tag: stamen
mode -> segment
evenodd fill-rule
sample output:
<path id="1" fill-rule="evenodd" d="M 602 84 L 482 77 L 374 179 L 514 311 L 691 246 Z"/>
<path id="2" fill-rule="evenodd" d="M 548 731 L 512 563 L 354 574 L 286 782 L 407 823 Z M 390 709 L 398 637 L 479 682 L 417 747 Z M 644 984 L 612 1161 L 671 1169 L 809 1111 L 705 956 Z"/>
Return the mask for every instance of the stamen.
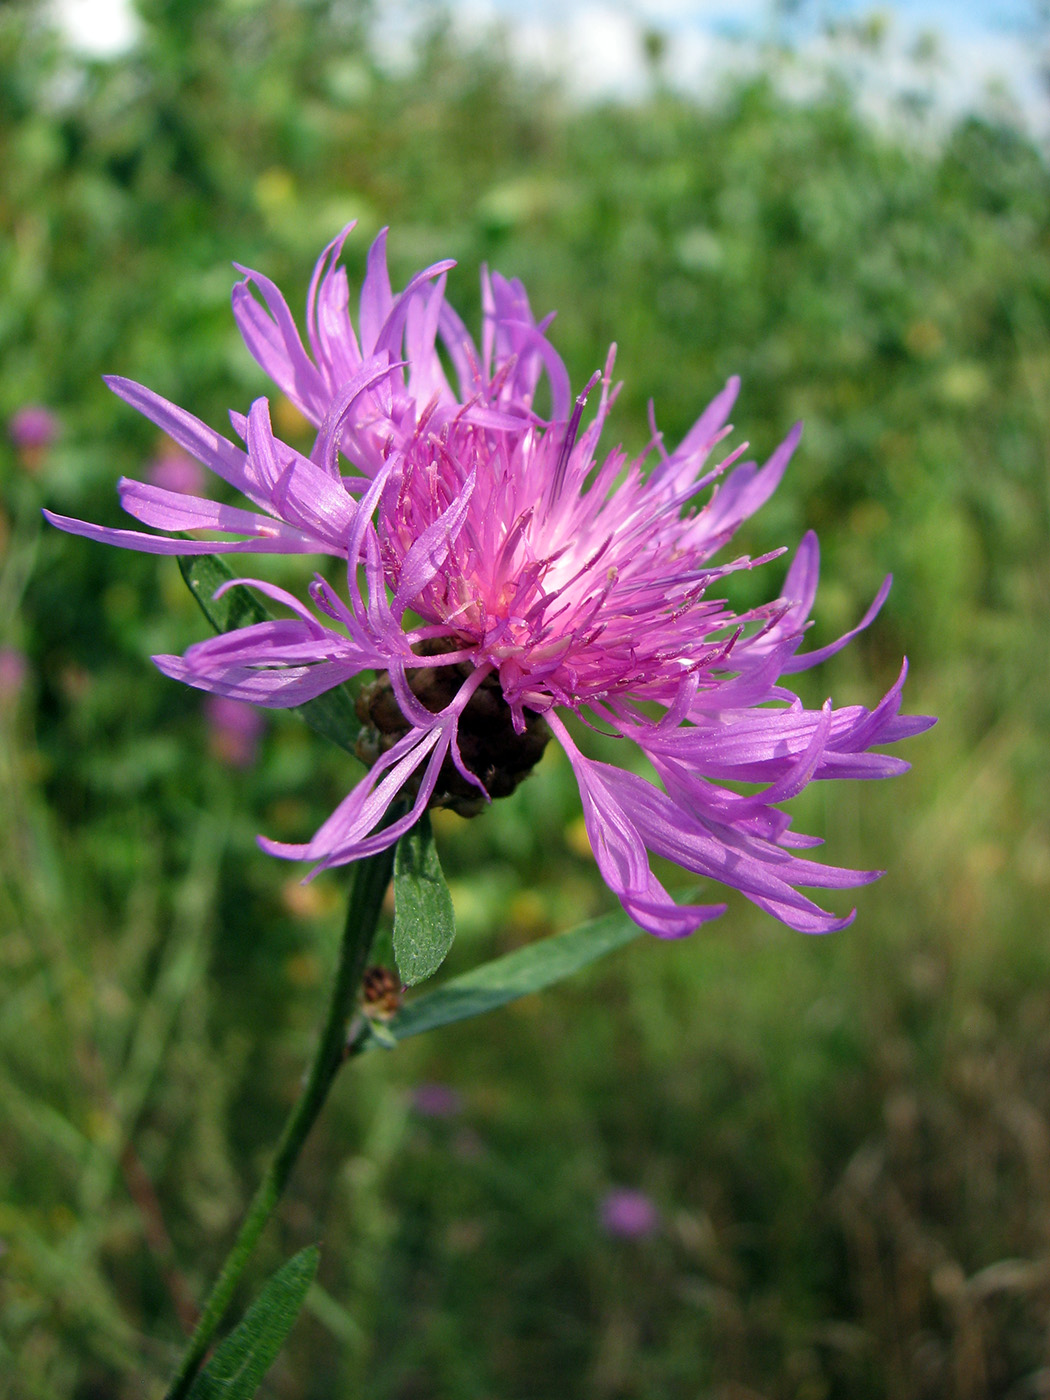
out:
<path id="1" fill-rule="evenodd" d="M 602 371 L 596 371 L 576 400 L 574 410 L 567 426 L 553 480 L 548 504 L 553 504 L 561 492 L 570 455 L 578 434 L 583 411 L 588 394 L 602 378 Z"/>

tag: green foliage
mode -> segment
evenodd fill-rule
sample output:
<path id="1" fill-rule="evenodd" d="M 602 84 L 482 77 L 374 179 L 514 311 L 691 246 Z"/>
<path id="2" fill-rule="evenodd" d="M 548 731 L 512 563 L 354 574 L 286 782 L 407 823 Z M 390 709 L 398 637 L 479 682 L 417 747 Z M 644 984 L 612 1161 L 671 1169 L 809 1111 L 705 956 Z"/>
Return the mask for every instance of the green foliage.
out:
<path id="1" fill-rule="evenodd" d="M 189 1400 L 251 1400 L 296 1322 L 317 1270 L 321 1251 L 314 1245 L 302 1250 L 279 1269 L 267 1282 L 237 1328 L 221 1343 L 208 1363 L 198 1375 L 190 1392 Z"/>
<path id="2" fill-rule="evenodd" d="M 207 618 L 217 632 L 224 632 L 270 620 L 272 615 L 247 587 L 231 588 L 221 596 L 216 596 L 221 588 L 237 577 L 219 556 L 206 556 L 179 558 L 177 562 L 185 582 Z"/>
<path id="3" fill-rule="evenodd" d="M 433 975 L 444 960 L 455 938 L 455 917 L 451 898 L 441 867 L 428 814 L 424 813 L 422 818 L 398 841 L 394 866 L 394 888 L 395 910 L 393 946 L 399 972 L 407 985 L 414 985 Z"/>
<path id="4" fill-rule="evenodd" d="M 622 912 L 595 920 L 569 931 L 554 935 L 486 962 L 407 1004 L 385 1028 L 395 1042 L 494 1010 L 527 995 L 557 984 L 596 960 L 621 947 L 640 934 L 640 929 Z"/>
<path id="5" fill-rule="evenodd" d="M 300 1165 L 265 1272 L 325 1229 L 323 1277 L 267 1386 L 288 1399 L 585 1395 L 631 1400 L 733 1392 L 793 1398 L 1035 1394 L 1045 1362 L 1045 1224 L 1050 1214 L 1050 963 L 1044 919 L 1050 889 L 1047 406 L 1050 401 L 1050 177 L 1043 152 L 1003 121 L 970 115 L 941 136 L 913 115 L 874 129 L 833 82 L 802 103 L 784 96 L 784 58 L 697 99 L 658 88 L 636 105 L 583 108 L 507 65 L 497 42 L 474 51 L 435 22 L 403 71 L 376 61 L 366 5 L 149 1 L 141 48 L 117 62 L 84 63 L 62 53 L 38 4 L 0 4 L 0 419 L 32 400 L 59 413 L 61 436 L 37 461 L 0 442 L 0 644 L 26 651 L 30 677 L 19 699 L 0 697 L 0 976 L 0 1238 L 0 1398 L 142 1394 L 169 1375 L 183 1316 L 223 1251 L 307 1057 L 341 916 L 342 882 L 259 856 L 255 833 L 300 841 L 338 804 L 361 770 L 294 721 L 271 717 L 254 767 L 236 768 L 216 746 L 196 693 L 157 676 L 144 658 L 200 640 L 203 624 L 172 564 L 40 531 L 40 505 L 117 524 L 112 485 L 163 450 L 151 426 L 100 386 L 102 372 L 129 373 L 217 426 L 267 387 L 232 330 L 232 259 L 272 275 L 300 308 L 314 256 L 347 217 L 361 220 L 346 249 L 350 285 L 359 285 L 369 238 L 388 220 L 395 283 L 435 256 L 458 256 L 449 294 L 476 327 L 479 262 L 523 279 L 580 384 L 617 340 L 624 386 L 609 432 L 644 447 L 648 398 L 671 445 L 730 372 L 744 376 L 738 423 L 765 456 L 797 416 L 807 428 L 785 483 L 739 544 L 754 554 L 819 529 L 825 565 L 812 640 L 820 646 L 858 617 L 888 570 L 895 587 L 876 626 L 807 682 L 807 699 L 871 703 L 910 655 L 906 707 L 941 714 L 937 729 L 908 748 L 916 771 L 892 784 L 829 785 L 800 804 L 798 826 L 828 833 L 828 859 L 888 869 L 845 935 L 811 942 L 781 931 L 735 899 L 726 918 L 676 947 L 639 938 L 577 982 L 355 1064 Z M 573 775 L 552 749 L 526 784 L 475 822 L 434 814 L 458 925 L 445 987 L 474 967 L 609 912 L 585 845 Z M 663 1228 L 644 1242 L 604 1238 L 595 1206 L 611 1183 L 644 1188 L 661 1209 Z M 437 1079 L 460 1092 L 459 1116 L 427 1119 L 412 1108 L 415 1087 Z M 770 596 L 783 575 L 781 562 L 732 579 L 734 606 Z M 252 560 L 264 578 L 288 585 L 302 565 Z M 310 445 L 276 401 L 278 430 Z"/>

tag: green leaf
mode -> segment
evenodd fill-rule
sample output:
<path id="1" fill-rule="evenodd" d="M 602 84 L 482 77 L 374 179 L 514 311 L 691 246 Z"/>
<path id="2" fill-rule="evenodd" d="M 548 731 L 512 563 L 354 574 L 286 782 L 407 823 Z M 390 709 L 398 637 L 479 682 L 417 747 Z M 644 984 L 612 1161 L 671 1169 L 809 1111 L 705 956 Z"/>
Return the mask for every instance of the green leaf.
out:
<path id="1" fill-rule="evenodd" d="M 398 1041 L 448 1024 L 482 1014 L 568 977 L 593 961 L 633 940 L 643 931 L 625 914 L 615 913 L 545 939 L 491 961 L 406 1004 L 384 1027 Z"/>
<path id="2" fill-rule="evenodd" d="M 220 587 L 236 577 L 219 556 L 184 556 L 176 559 L 183 577 L 205 615 L 219 633 L 269 620 L 272 615 L 246 587 L 231 589 L 217 600 L 213 595 Z"/>
<path id="3" fill-rule="evenodd" d="M 236 577 L 219 556 L 179 557 L 178 564 L 188 587 L 216 631 L 223 632 L 269 620 L 272 616 L 246 586 L 231 589 L 217 600 L 213 596 L 218 588 Z M 297 707 L 293 710 L 319 733 L 355 756 L 355 745 L 361 727 L 350 695 L 341 685 Z"/>
<path id="4" fill-rule="evenodd" d="M 402 978 L 407 985 L 415 985 L 432 975 L 442 963 L 455 937 L 455 925 L 452 901 L 439 861 L 428 813 L 424 812 L 422 818 L 398 841 L 394 867 L 395 913 L 393 940 L 396 962 Z"/>
<path id="5" fill-rule="evenodd" d="M 317 1246 L 310 1246 L 299 1252 L 271 1277 L 236 1329 L 222 1342 L 210 1361 L 197 1377 L 188 1400 L 247 1400 L 253 1396 L 290 1332 L 306 1298 L 318 1266 L 319 1252 Z"/>

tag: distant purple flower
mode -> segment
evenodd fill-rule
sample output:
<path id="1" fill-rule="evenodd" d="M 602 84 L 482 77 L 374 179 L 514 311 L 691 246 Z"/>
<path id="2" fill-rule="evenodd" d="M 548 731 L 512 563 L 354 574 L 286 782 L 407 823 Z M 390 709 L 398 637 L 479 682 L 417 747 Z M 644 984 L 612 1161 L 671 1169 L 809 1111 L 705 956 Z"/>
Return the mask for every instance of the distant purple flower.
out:
<path id="1" fill-rule="evenodd" d="M 256 759 L 259 739 L 266 724 L 257 709 L 250 705 L 223 695 L 211 694 L 205 701 L 205 713 L 210 733 L 211 746 L 217 757 L 232 767 L 249 768 Z"/>
<path id="2" fill-rule="evenodd" d="M 187 495 L 199 495 L 205 487 L 205 477 L 198 462 L 185 452 L 166 450 L 151 462 L 147 473 L 150 483 L 167 491 Z"/>
<path id="3" fill-rule="evenodd" d="M 28 662 L 24 653 L 17 648 L 9 646 L 0 647 L 0 702 L 9 701 L 17 698 L 23 688 L 28 672 Z"/>
<path id="4" fill-rule="evenodd" d="M 615 1188 L 606 1193 L 600 1204 L 599 1217 L 603 1230 L 612 1237 L 638 1239 L 652 1234 L 659 1228 L 660 1218 L 656 1207 L 650 1198 L 640 1191 L 627 1188 Z"/>
<path id="5" fill-rule="evenodd" d="M 412 1094 L 412 1105 L 417 1114 L 427 1118 L 444 1119 L 457 1117 L 463 1110 L 462 1096 L 452 1087 L 439 1082 L 430 1082 L 417 1085 Z"/>
<path id="6" fill-rule="evenodd" d="M 32 468 L 40 465 L 44 455 L 57 435 L 59 427 L 58 419 L 50 410 L 41 405 L 30 404 L 23 407 L 14 413 L 8 423 L 8 431 L 11 441 L 22 455 L 23 464 Z"/>
<path id="7" fill-rule="evenodd" d="M 738 462 L 746 444 L 711 466 L 707 459 L 726 436 L 739 381 L 732 379 L 670 454 L 656 431 L 643 458 L 594 454 L 613 399 L 612 356 L 573 404 L 565 370 L 518 284 L 486 276 L 481 354 L 443 298 L 445 263 L 415 276 L 399 298 L 391 297 L 381 237 L 371 249 L 356 340 L 335 240 L 317 265 L 308 303 L 309 357 L 277 288 L 254 273 L 235 291 L 235 310 L 248 346 L 285 392 L 321 429 L 309 460 L 274 438 L 265 399 L 233 422 L 247 442 L 247 454 L 148 391 L 119 380 L 114 386 L 183 446 L 246 492 L 271 518 L 124 482 L 123 504 L 145 522 L 170 530 L 208 527 L 251 536 L 220 544 L 166 540 L 51 518 L 80 534 L 160 552 L 324 550 L 347 559 L 347 597 L 318 576 L 308 590 L 315 609 L 267 582 L 246 580 L 293 615 L 249 626 L 154 660 L 165 673 L 204 690 L 269 707 L 293 707 L 369 669 L 377 676 L 358 696 L 368 773 L 306 844 L 261 843 L 271 853 L 335 867 L 392 845 L 433 804 L 468 812 L 513 789 L 554 736 L 564 748 L 579 783 L 589 839 L 604 879 L 636 923 L 662 937 L 680 937 L 725 911 L 724 904 L 676 905 L 650 870 L 651 853 L 733 888 L 791 927 L 816 934 L 852 921 L 824 911 L 797 887 L 848 888 L 873 881 L 879 872 L 839 869 L 794 854 L 820 841 L 794 833 L 779 806 L 815 779 L 887 777 L 908 765 L 871 749 L 922 732 L 933 720 L 899 715 L 905 671 L 876 708 L 807 709 L 781 680 L 834 654 L 875 617 L 889 589 L 888 578 L 859 624 L 829 646 L 799 654 L 817 587 L 818 547 L 812 532 L 803 537 L 778 597 L 738 615 L 713 593 L 729 575 L 777 557 L 711 562 L 737 529 L 776 489 L 800 436 L 798 424 L 763 466 Z M 627 739 L 620 767 L 585 756 L 568 717 Z M 550 385 L 551 422 L 537 419 L 532 397 L 543 372 Z M 439 335 L 460 379 L 459 398 L 448 387 L 435 345 Z M 601 384 L 595 418 L 581 426 L 586 397 Z M 410 809 L 384 827 L 383 818 L 400 795 Z M 341 474 L 341 449 L 362 475 Z M 732 783 L 762 784 L 759 791 L 737 792 Z M 645 762 L 657 783 L 632 771 Z"/>

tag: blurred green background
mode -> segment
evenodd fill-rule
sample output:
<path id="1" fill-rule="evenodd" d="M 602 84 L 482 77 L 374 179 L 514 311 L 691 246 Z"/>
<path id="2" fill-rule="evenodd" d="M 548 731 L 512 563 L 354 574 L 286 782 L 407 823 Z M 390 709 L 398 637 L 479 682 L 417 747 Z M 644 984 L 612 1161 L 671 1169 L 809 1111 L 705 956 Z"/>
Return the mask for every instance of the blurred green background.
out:
<path id="1" fill-rule="evenodd" d="M 104 371 L 138 378 L 216 425 L 268 387 L 238 340 L 228 308 L 234 258 L 274 276 L 298 313 L 318 250 L 348 217 L 361 220 L 345 259 L 356 282 L 370 237 L 388 221 L 395 286 L 429 259 L 457 257 L 450 298 L 476 327 L 480 262 L 522 278 L 580 385 L 617 340 L 624 387 L 612 433 L 640 448 L 649 398 L 674 442 L 731 372 L 744 376 L 736 422 L 761 456 L 802 416 L 807 430 L 786 482 L 740 543 L 764 551 L 818 528 L 825 555 L 814 642 L 829 640 L 862 613 L 886 571 L 897 581 L 877 625 L 804 685 L 807 700 L 873 703 L 910 656 L 907 709 L 941 715 L 937 729 L 907 746 L 915 771 L 886 785 L 825 785 L 797 804 L 799 827 L 829 833 L 832 861 L 888 869 L 847 933 L 808 941 L 733 898 L 723 920 L 679 945 L 644 939 L 553 993 L 357 1064 L 338 1084 L 240 1301 L 295 1247 L 322 1240 L 321 1282 L 263 1392 L 287 1400 L 609 1400 L 1050 1396 L 1050 830 L 1047 823 L 1050 371 L 1050 174 L 1043 154 L 1005 121 L 969 115 L 938 135 L 914 105 L 878 129 L 858 118 L 845 82 L 812 83 L 805 101 L 784 97 L 787 56 L 768 51 L 764 71 L 688 96 L 662 83 L 656 44 L 649 95 L 632 105 L 577 105 L 552 82 L 518 72 L 496 39 L 467 52 L 434 11 L 409 64 L 393 71 L 374 58 L 372 10 L 351 0 L 143 0 L 140 47 L 113 61 L 74 59 L 45 26 L 43 6 L 6 1 L 0 12 L 0 420 L 37 403 L 57 416 L 58 436 L 39 449 L 0 442 L 0 965 L 0 1396 L 105 1400 L 157 1394 L 179 1348 L 180 1322 L 221 1261 L 308 1057 L 338 934 L 345 871 L 301 887 L 298 870 L 257 852 L 255 833 L 301 840 L 356 780 L 348 760 L 286 714 L 268 717 L 254 764 L 206 718 L 200 695 L 163 679 L 147 661 L 208 632 L 174 565 L 42 530 L 39 506 L 118 524 L 114 482 L 163 452 L 152 428 L 101 386 Z M 611 906 L 584 845 L 574 784 L 552 749 L 533 779 L 478 822 L 436 822 L 459 918 L 454 971 Z M 603 1229 L 601 1204 L 615 1187 L 644 1192 L 657 1212 L 653 1229 L 633 1239 Z M 782 565 L 736 581 L 735 602 L 776 593 Z"/>

